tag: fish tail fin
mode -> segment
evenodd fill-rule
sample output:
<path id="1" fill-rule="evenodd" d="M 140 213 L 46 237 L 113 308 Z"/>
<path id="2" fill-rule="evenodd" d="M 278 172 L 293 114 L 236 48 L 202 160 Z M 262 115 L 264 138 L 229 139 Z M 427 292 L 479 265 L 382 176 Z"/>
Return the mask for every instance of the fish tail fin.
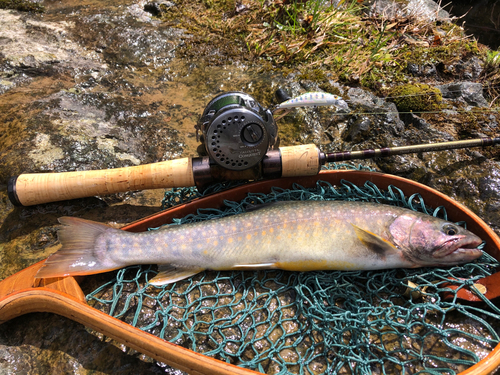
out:
<path id="1" fill-rule="evenodd" d="M 70 217 L 63 217 L 58 220 L 63 225 L 58 228 L 58 237 L 62 246 L 60 250 L 50 256 L 38 272 L 35 278 L 47 278 L 62 277 L 72 275 L 82 275 L 99 273 L 109 271 L 120 267 L 111 265 L 106 260 L 106 247 L 103 241 L 98 241 L 101 235 L 113 228 L 104 224 L 78 218 Z"/>

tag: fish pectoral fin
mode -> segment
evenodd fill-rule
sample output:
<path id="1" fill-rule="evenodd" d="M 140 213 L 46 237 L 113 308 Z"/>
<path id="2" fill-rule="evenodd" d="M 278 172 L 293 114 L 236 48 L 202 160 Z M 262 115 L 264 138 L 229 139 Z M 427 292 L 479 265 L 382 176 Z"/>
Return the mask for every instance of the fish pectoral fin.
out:
<path id="1" fill-rule="evenodd" d="M 270 263 L 263 263 L 245 264 L 241 264 L 235 265 L 230 269 L 235 270 L 252 270 L 269 269 L 276 268 L 276 264 L 277 263 L 274 262 Z"/>
<path id="2" fill-rule="evenodd" d="M 350 223 L 354 229 L 355 232 L 359 240 L 369 249 L 381 257 L 384 258 L 387 253 L 397 251 L 397 248 L 392 244 L 378 235 L 371 232 L 363 229 L 351 223 Z"/>
<path id="3" fill-rule="evenodd" d="M 170 265 L 159 265 L 159 270 L 158 274 L 149 281 L 149 283 L 156 286 L 160 286 L 176 282 L 185 279 L 194 275 L 204 270 L 203 268 L 189 268 Z"/>

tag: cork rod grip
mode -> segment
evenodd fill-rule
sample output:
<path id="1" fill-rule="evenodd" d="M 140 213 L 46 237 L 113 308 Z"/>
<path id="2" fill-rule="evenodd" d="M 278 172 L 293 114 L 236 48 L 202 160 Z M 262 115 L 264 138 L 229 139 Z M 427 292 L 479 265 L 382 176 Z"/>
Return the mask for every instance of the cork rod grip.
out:
<path id="1" fill-rule="evenodd" d="M 21 206 L 28 206 L 50 202 L 123 192 L 136 190 L 193 186 L 194 182 L 191 158 L 184 158 L 137 166 L 103 170 L 77 171 L 71 172 L 22 174 L 11 179 L 8 186 L 9 197 L 13 204 Z"/>
<path id="2" fill-rule="evenodd" d="M 282 166 L 282 177 L 310 176 L 315 175 L 318 173 L 321 167 L 319 155 L 319 149 L 313 144 L 308 144 L 306 145 L 292 146 L 280 147 L 281 160 Z"/>

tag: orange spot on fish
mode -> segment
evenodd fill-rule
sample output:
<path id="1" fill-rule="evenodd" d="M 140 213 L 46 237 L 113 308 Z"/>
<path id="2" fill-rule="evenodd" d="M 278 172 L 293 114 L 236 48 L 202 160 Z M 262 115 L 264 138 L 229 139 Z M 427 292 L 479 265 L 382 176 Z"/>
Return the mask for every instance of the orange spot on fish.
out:
<path id="1" fill-rule="evenodd" d="M 266 234 L 266 231 L 262 231 L 261 234 L 263 236 L 267 235 Z"/>
<path id="2" fill-rule="evenodd" d="M 275 232 L 274 231 L 274 228 L 270 228 L 269 231 L 271 233 Z"/>
<path id="3" fill-rule="evenodd" d="M 251 234 L 247 234 L 246 239 L 249 240 L 251 239 L 252 235 Z"/>
<path id="4" fill-rule="evenodd" d="M 233 238 L 228 238 L 227 243 L 229 243 L 229 244 L 233 242 Z"/>
<path id="5" fill-rule="evenodd" d="M 216 239 L 213 243 L 214 246 L 217 246 L 218 245 L 218 241 Z"/>

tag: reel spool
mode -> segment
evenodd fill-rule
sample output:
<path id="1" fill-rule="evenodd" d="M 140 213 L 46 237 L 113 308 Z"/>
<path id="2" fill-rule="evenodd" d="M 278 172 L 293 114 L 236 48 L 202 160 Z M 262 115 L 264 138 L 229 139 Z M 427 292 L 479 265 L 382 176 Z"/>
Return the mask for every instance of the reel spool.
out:
<path id="1" fill-rule="evenodd" d="M 269 109 L 265 109 L 250 95 L 240 92 L 227 92 L 217 96 L 209 102 L 196 126 L 197 132 L 201 131 L 201 140 L 204 150 L 211 160 L 225 169 L 236 171 L 242 171 L 253 167 L 260 163 L 268 151 L 278 146 L 278 129 L 272 113 Z"/>

